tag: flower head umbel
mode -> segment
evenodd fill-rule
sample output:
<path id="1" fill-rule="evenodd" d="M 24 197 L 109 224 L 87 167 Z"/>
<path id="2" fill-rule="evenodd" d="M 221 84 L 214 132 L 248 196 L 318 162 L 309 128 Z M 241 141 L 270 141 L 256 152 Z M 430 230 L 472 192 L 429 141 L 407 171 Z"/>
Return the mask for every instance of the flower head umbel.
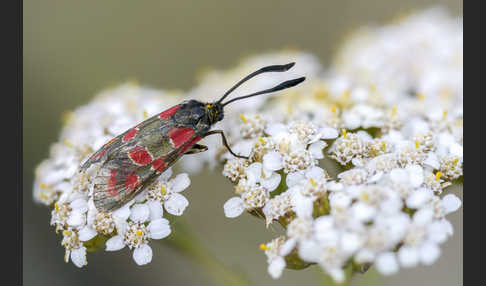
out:
<path id="1" fill-rule="evenodd" d="M 139 265 L 148 264 L 152 259 L 152 250 L 149 244 L 151 240 L 162 239 L 171 233 L 169 221 L 163 217 L 163 207 L 170 214 L 180 216 L 188 205 L 188 201 L 179 193 L 189 186 L 190 182 L 188 175 L 184 173 L 178 175 L 171 179 L 172 172 L 170 168 L 135 198 L 119 209 L 110 213 L 99 212 L 93 202 L 93 178 L 100 164 L 94 165 L 84 172 L 78 172 L 78 167 L 95 151 L 110 139 L 153 114 L 182 100 L 180 96 L 143 88 L 127 83 L 115 89 L 103 92 L 90 103 L 75 110 L 68 115 L 59 141 L 51 147 L 50 157 L 42 162 L 36 169 L 36 180 L 34 184 L 34 200 L 53 207 L 51 214 L 51 225 L 63 235 L 62 244 L 66 250 L 65 262 L 71 260 L 76 266 L 81 267 L 87 264 L 86 250 L 101 241 L 106 241 L 106 251 L 119 250 L 126 246 L 133 251 L 133 259 Z"/>
<path id="2" fill-rule="evenodd" d="M 358 34 L 345 45 L 329 74 L 319 75 L 291 93 L 284 93 L 260 107 L 258 114 L 241 106 L 239 119 L 233 123 L 240 128 L 231 132 L 231 141 L 241 154 L 249 155 L 249 160 L 236 159 L 223 155 L 224 175 L 235 184 L 235 195 L 224 204 L 225 215 L 230 218 L 239 216 L 245 211 L 265 220 L 266 224 L 279 223 L 286 229 L 286 234 L 262 245 L 269 263 L 268 272 L 274 278 L 280 277 L 284 268 L 305 267 L 315 262 L 336 281 L 346 280 L 345 268 L 349 267 L 365 269 L 372 265 L 383 275 L 395 274 L 400 268 L 433 264 L 440 256 L 440 245 L 454 233 L 446 215 L 458 209 L 462 203 L 455 194 L 444 194 L 445 188 L 463 176 L 462 81 L 458 80 L 462 70 L 462 45 L 457 41 L 463 34 L 443 12 L 433 9 L 410 17 L 396 24 Z M 322 164 L 325 158 L 335 161 L 338 175 L 330 176 Z M 417 51 L 419 60 L 406 58 L 409 50 Z M 399 45 L 386 45 L 397 38 L 401 38 Z"/>

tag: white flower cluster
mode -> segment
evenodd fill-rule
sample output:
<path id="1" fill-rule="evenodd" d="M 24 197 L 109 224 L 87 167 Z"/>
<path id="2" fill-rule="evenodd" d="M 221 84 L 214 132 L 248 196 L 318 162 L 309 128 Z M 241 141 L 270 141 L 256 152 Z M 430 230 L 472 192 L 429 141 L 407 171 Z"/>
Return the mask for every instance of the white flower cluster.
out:
<path id="1" fill-rule="evenodd" d="M 133 250 L 133 259 L 139 265 L 148 264 L 152 259 L 152 250 L 148 243 L 153 239 L 161 239 L 167 237 L 171 232 L 168 219 L 163 218 L 163 207 L 170 214 L 180 216 L 188 205 L 188 201 L 179 193 L 190 185 L 188 174 L 180 174 L 171 180 L 172 172 L 169 168 L 150 186 L 134 199 L 118 210 L 108 213 L 99 213 L 93 202 L 93 177 L 100 164 L 96 164 L 83 173 L 78 172 L 79 166 L 95 151 L 112 138 L 154 114 L 181 101 L 183 96 L 172 95 L 131 84 L 126 84 L 116 88 L 103 92 L 91 102 L 66 115 L 66 123 L 61 133 L 59 142 L 52 145 L 49 158 L 45 160 L 37 167 L 34 185 L 34 200 L 53 207 L 51 223 L 63 236 L 61 244 L 66 248 L 65 261 L 71 260 L 76 266 L 81 267 L 87 264 L 86 251 L 91 248 L 95 249 L 106 245 L 106 251 L 116 251 L 127 246 Z"/>
<path id="2" fill-rule="evenodd" d="M 236 82 L 251 72 L 267 65 L 296 62 L 296 66 L 287 72 L 259 76 L 240 86 L 231 97 L 262 90 L 288 79 L 307 76 L 305 83 L 270 96 L 259 96 L 225 106 L 225 119 L 215 127 L 224 130 L 234 152 L 249 156 L 248 160 L 232 157 L 216 135 L 204 139 L 209 151 L 198 154 L 198 159 L 182 160 L 182 167 L 189 172 L 196 172 L 204 166 L 223 165 L 223 175 L 233 182 L 235 195 L 224 204 L 224 212 L 227 217 L 237 217 L 246 211 L 265 220 L 267 226 L 278 222 L 286 233 L 259 247 L 267 254 L 269 274 L 275 278 L 280 277 L 285 267 L 298 269 L 316 263 L 337 281 L 345 280 L 345 268 L 374 265 L 378 271 L 386 275 L 396 273 L 399 268 L 433 264 L 440 256 L 440 246 L 454 232 L 446 216 L 460 208 L 461 200 L 453 194 L 446 194 L 446 187 L 463 179 L 463 69 L 462 18 L 452 18 L 442 10 L 433 9 L 412 15 L 386 27 L 361 29 L 342 48 L 331 67 L 325 71 L 313 55 L 292 51 L 251 57 L 229 72 L 209 72 L 197 87 L 187 93 L 185 97 L 213 102 Z M 181 215 L 189 202 L 179 193 L 191 184 L 186 173 L 169 180 L 172 171 L 166 171 L 152 186 L 114 213 L 97 213 L 92 200 L 92 176 L 97 168 L 90 168 L 87 173 L 77 173 L 78 167 L 87 157 L 110 139 L 151 115 L 181 101 L 183 97 L 129 85 L 125 85 L 102 94 L 89 104 L 79 108 L 69 115 L 59 142 L 52 146 L 50 157 L 38 166 L 33 198 L 53 207 L 51 224 L 63 233 L 62 245 L 66 248 L 66 261 L 70 258 L 79 268 L 86 263 L 86 249 L 105 242 L 107 252 L 129 246 L 137 264 L 147 264 L 153 256 L 148 241 L 163 238 L 170 234 L 169 222 L 163 217 L 163 208 L 172 215 Z"/>
<path id="3" fill-rule="evenodd" d="M 317 263 L 337 281 L 345 280 L 344 268 L 350 265 L 373 265 L 384 275 L 396 273 L 400 267 L 410 267 L 420 264 L 429 265 L 440 257 L 440 246 L 454 231 L 445 216 L 458 209 L 462 201 L 453 194 L 443 194 L 443 189 L 463 177 L 463 148 L 462 19 L 453 19 L 441 10 L 432 9 L 408 17 L 392 25 L 359 31 L 343 48 L 332 67 L 325 73 L 314 64 L 305 74 L 309 80 L 298 87 L 284 91 L 270 100 L 257 99 L 251 104 L 235 104 L 220 125 L 226 131 L 236 153 L 250 156 L 249 160 L 234 158 L 216 143 L 211 154 L 206 154 L 207 161 L 224 162 L 223 174 L 235 184 L 235 195 L 224 204 L 226 217 L 237 217 L 245 211 L 265 219 L 267 225 L 278 221 L 286 230 L 286 235 L 261 246 L 268 258 L 270 275 L 275 278 L 280 276 L 290 257 L 299 259 L 305 264 Z M 221 93 L 222 81 L 216 87 L 210 77 L 192 92 L 195 98 L 201 89 L 207 94 Z M 331 177 L 322 166 L 324 157 L 342 167 L 337 176 Z M 296 68 L 314 59 L 305 54 L 286 53 L 287 57 L 297 62 Z M 248 61 L 270 64 L 275 56 L 264 55 Z M 232 79 L 242 73 L 239 68 L 228 73 Z"/>

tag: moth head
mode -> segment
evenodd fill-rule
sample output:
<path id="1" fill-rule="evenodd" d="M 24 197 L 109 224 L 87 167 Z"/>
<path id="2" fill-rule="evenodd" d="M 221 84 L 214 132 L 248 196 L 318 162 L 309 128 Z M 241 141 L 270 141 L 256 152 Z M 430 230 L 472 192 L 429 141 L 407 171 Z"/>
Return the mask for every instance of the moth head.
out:
<path id="1" fill-rule="evenodd" d="M 217 122 L 222 120 L 224 118 L 224 114 L 223 107 L 221 104 L 216 102 L 217 103 L 206 103 L 205 105 L 205 109 L 209 122 L 211 125 Z"/>

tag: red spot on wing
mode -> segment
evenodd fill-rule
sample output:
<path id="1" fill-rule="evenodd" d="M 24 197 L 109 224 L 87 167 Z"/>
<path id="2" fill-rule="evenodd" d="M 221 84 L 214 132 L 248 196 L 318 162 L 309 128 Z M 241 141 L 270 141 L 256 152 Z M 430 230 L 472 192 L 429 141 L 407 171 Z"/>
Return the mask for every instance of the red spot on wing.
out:
<path id="1" fill-rule="evenodd" d="M 165 170 L 166 166 L 166 164 L 164 158 L 158 158 L 152 162 L 152 166 L 157 172 L 161 172 Z"/>
<path id="2" fill-rule="evenodd" d="M 122 141 L 125 142 L 129 141 L 131 139 L 137 134 L 138 130 L 137 128 L 134 128 L 130 130 L 123 136 Z"/>
<path id="3" fill-rule="evenodd" d="M 152 156 L 144 147 L 140 146 L 136 146 L 128 152 L 128 156 L 132 159 L 132 161 L 139 165 L 146 165 L 152 162 Z"/>
<path id="4" fill-rule="evenodd" d="M 193 146 L 194 146 L 195 143 L 199 141 L 202 137 L 200 136 L 195 136 L 191 141 L 182 147 L 178 152 L 179 154 L 183 154 L 184 153 Z"/>
<path id="5" fill-rule="evenodd" d="M 108 180 L 107 185 L 107 191 L 111 196 L 115 196 L 118 194 L 118 190 L 116 189 L 117 177 L 116 179 L 117 171 L 115 170 L 111 170 L 110 177 Z"/>
<path id="6" fill-rule="evenodd" d="M 192 128 L 186 128 L 182 127 L 184 128 L 174 128 L 169 131 L 168 134 L 171 139 L 173 143 L 175 148 L 177 148 L 186 143 L 192 137 L 195 132 Z"/>
<path id="7" fill-rule="evenodd" d="M 135 174 L 137 173 L 133 173 L 125 179 L 125 187 L 130 190 L 132 190 L 136 188 L 139 184 L 139 177 Z"/>
<path id="8" fill-rule="evenodd" d="M 159 114 L 159 118 L 162 119 L 166 120 L 170 118 L 173 114 L 175 114 L 177 110 L 182 106 L 180 105 L 176 105 L 164 111 Z"/>

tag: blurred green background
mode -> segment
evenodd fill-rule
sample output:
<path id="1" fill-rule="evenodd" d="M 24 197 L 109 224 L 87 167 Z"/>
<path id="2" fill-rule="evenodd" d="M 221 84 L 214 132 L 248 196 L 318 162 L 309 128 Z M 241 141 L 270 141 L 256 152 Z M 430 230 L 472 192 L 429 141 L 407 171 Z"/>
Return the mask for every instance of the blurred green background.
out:
<path id="1" fill-rule="evenodd" d="M 63 112 L 86 103 L 98 92 L 108 86 L 134 79 L 142 84 L 158 88 L 187 90 L 195 85 L 198 73 L 209 67 L 220 69 L 232 67 L 244 56 L 286 48 L 297 48 L 314 53 L 326 67 L 342 40 L 357 27 L 366 24 L 382 24 L 402 14 L 436 5 L 448 8 L 452 15 L 462 15 L 462 1 L 399 1 L 379 0 L 357 1 L 130 1 L 40 1 L 24 0 L 23 47 L 24 65 L 23 144 L 24 170 L 23 211 L 24 217 L 23 240 L 23 269 L 24 285 L 213 285 L 212 281 L 192 262 L 161 243 L 152 243 L 155 257 L 150 265 L 137 268 L 127 249 L 115 253 L 97 252 L 88 254 L 89 265 L 81 270 L 63 261 L 64 250 L 60 243 L 61 239 L 49 225 L 51 210 L 32 202 L 33 168 L 48 155 L 49 145 L 58 139 Z M 221 176 L 219 171 L 192 176 L 192 184 L 186 192 L 190 204 L 183 218 L 213 255 L 228 266 L 241 270 L 257 285 L 317 285 L 319 277 L 316 266 L 300 271 L 286 270 L 280 280 L 272 280 L 266 271 L 266 257 L 257 247 L 274 237 L 272 230 L 265 230 L 262 222 L 248 215 L 231 220 L 224 217 L 222 205 L 229 196 L 230 183 Z M 444 252 L 439 261 L 432 266 L 403 270 L 397 275 L 380 279 L 380 285 L 462 285 L 463 269 L 462 244 L 463 240 L 462 209 L 448 217 L 454 225 L 455 234 L 443 247 Z M 462 198 L 462 186 L 453 191 Z"/>

